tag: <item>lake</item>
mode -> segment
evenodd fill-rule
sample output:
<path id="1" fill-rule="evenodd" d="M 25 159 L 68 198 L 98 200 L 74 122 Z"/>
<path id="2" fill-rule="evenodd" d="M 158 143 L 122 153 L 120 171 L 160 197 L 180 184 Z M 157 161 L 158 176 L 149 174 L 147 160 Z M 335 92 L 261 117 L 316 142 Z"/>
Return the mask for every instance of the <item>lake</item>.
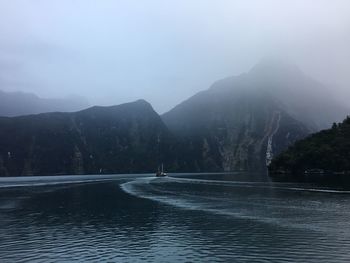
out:
<path id="1" fill-rule="evenodd" d="M 271 182 L 268 177 L 259 174 L 232 173 L 228 174 L 175 174 L 165 178 L 156 178 L 151 175 L 115 175 L 0 178 L 0 262 L 67 262 L 71 261 L 128 262 L 339 262 L 350 262 L 350 191 L 340 188 L 332 189 L 310 184 L 284 183 Z"/>

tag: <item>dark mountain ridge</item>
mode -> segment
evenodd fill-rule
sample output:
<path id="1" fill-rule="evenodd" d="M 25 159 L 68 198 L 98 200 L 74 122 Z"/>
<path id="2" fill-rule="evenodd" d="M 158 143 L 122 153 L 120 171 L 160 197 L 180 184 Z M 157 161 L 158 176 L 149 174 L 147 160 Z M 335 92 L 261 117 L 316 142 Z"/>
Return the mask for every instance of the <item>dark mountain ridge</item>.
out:
<path id="1" fill-rule="evenodd" d="M 0 117 L 0 172 L 1 176 L 20 175 L 69 174 L 104 173 L 149 172 L 154 170 L 158 163 L 159 149 L 168 147 L 167 143 L 172 140 L 168 130 L 150 104 L 142 100 L 111 107 L 94 107 L 74 113 L 48 113 L 10 118 L 6 117 Z M 156 141 L 161 140 L 159 145 Z"/>
<path id="2" fill-rule="evenodd" d="M 300 175 L 305 176 L 309 173 L 350 173 L 350 117 L 347 117 L 343 122 L 338 124 L 334 123 L 331 129 L 323 130 L 317 133 L 311 135 L 304 139 L 297 142 L 275 158 L 272 161 L 269 167 L 269 171 L 278 175 L 289 174 Z"/>

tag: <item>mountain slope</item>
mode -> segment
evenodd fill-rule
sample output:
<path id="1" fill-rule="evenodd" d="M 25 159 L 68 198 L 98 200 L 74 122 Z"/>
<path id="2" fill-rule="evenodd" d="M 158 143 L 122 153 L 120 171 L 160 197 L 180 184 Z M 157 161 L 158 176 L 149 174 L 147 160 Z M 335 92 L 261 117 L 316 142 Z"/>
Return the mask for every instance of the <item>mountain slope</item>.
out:
<path id="1" fill-rule="evenodd" d="M 5 116 L 10 117 L 23 115 L 34 114 L 49 112 L 71 112 L 83 109 L 89 106 L 85 100 L 81 98 L 75 97 L 63 99 L 44 99 L 30 93 L 16 92 L 6 92 L 0 91 L 0 116 Z"/>
<path id="2" fill-rule="evenodd" d="M 287 173 L 302 174 L 307 170 L 320 169 L 326 171 L 339 172 L 350 171 L 350 117 L 347 117 L 341 124 L 334 124 L 331 129 L 324 130 L 311 135 L 303 140 L 298 141 L 281 154 L 272 160 L 271 164 L 269 167 L 270 172 L 275 173 L 282 172 Z"/>
<path id="3" fill-rule="evenodd" d="M 345 114 L 345 109 L 337 106 L 336 102 L 322 95 L 312 100 L 313 105 L 303 97 L 303 93 L 312 94 L 312 89 L 315 93 L 320 87 L 317 82 L 311 80 L 294 67 L 283 63 L 262 62 L 246 74 L 217 81 L 212 87 L 193 96 L 162 116 L 163 121 L 174 134 L 186 140 L 196 149 L 194 158 L 197 162 L 201 171 L 213 166 L 217 170 L 257 170 L 266 169 L 266 164 L 269 164 L 273 156 L 279 153 L 297 140 L 327 124 L 331 118 L 325 115 L 335 115 L 339 118 Z M 323 111 L 328 114 L 321 114 Z"/>
<path id="4" fill-rule="evenodd" d="M 171 136 L 159 116 L 147 102 L 141 100 L 136 102 L 110 107 L 95 107 L 75 113 L 50 113 L 9 118 L 5 117 L 0 117 L 0 176 L 24 175 L 81 174 L 92 173 L 101 173 L 151 172 L 155 170 L 159 161 L 159 150 L 170 151 Z M 158 137 L 160 141 L 158 146 Z"/>
<path id="5" fill-rule="evenodd" d="M 269 92 L 272 97 L 280 102 L 288 113 L 294 118 L 301 121 L 307 126 L 311 127 L 315 130 L 319 130 L 329 128 L 334 121 L 339 122 L 343 120 L 349 112 L 349 108 L 340 103 L 333 96 L 330 88 L 327 87 L 303 73 L 298 67 L 287 62 L 276 59 L 265 59 L 252 68 L 252 69 L 247 75 L 249 76 L 250 86 L 254 86 L 259 89 Z"/>
<path id="6" fill-rule="evenodd" d="M 264 94 L 253 93 L 234 90 L 224 91 L 212 89 L 196 95 L 167 114 L 163 115 L 163 119 L 173 133 L 190 142 L 197 150 L 197 154 L 194 159 L 200 160 L 200 170 L 205 170 L 209 166 L 215 166 L 217 170 L 263 170 L 274 154 L 279 152 L 293 142 L 307 135 L 309 131 L 302 123 L 295 120 L 282 110 L 277 103 Z"/>

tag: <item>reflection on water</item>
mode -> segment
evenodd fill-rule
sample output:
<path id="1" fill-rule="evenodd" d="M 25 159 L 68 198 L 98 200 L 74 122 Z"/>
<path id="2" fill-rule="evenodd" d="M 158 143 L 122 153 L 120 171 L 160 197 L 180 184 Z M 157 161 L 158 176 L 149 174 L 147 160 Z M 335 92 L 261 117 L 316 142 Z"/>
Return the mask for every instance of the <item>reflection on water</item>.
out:
<path id="1" fill-rule="evenodd" d="M 60 177 L 61 183 L 55 185 L 55 180 L 41 177 L 39 185 L 22 179 L 15 181 L 1 181 L 0 192 L 0 256 L 1 262 L 35 261 L 40 262 L 61 261 L 94 261 L 135 262 L 139 261 L 160 262 L 213 262 L 217 261 L 262 262 L 276 261 L 281 262 L 348 262 L 350 258 L 350 195 L 348 191 L 321 188 L 307 184 L 274 183 L 262 176 L 242 174 L 210 175 L 187 175 L 183 174 L 164 178 L 129 176 L 89 177 L 90 183 L 81 183 L 77 177 Z M 45 186 L 45 180 L 51 184 Z"/>

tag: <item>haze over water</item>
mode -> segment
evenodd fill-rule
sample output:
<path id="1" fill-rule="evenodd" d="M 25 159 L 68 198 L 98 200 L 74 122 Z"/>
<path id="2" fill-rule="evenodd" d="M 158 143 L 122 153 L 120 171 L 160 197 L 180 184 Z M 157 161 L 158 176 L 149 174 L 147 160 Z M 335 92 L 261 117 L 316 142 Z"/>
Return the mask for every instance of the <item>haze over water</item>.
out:
<path id="1" fill-rule="evenodd" d="M 85 176 L 85 182 L 80 181 L 84 178 L 77 176 L 22 178 L 1 178 L 0 199 L 0 251 L 2 262 L 22 262 L 26 261 L 45 262 L 61 261 L 139 262 L 236 262 L 342 262 L 350 260 L 350 192 L 343 189 L 327 189 L 308 184 L 274 183 L 259 174 L 251 175 L 236 173 L 234 174 L 179 174 L 164 178 L 154 178 L 153 175 L 133 176 Z"/>

